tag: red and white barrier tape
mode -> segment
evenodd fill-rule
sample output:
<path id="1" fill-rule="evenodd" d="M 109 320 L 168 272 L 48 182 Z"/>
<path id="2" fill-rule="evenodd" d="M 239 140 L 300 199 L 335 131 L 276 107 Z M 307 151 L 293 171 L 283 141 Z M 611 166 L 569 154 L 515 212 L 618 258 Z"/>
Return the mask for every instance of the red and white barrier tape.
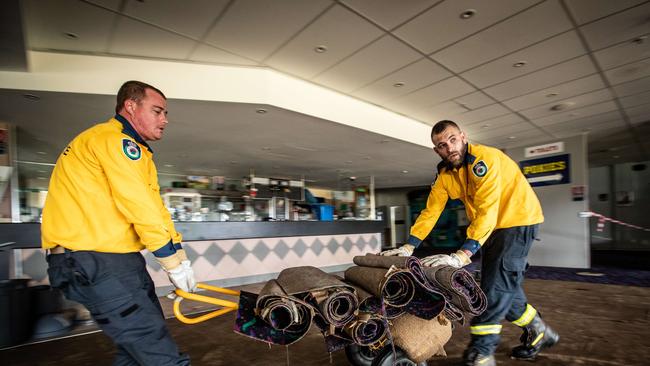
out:
<path id="1" fill-rule="evenodd" d="M 578 213 L 579 217 L 587 218 L 592 217 L 597 217 L 598 221 L 596 227 L 596 231 L 601 232 L 604 230 L 604 226 L 606 221 L 612 222 L 612 223 L 636 229 L 650 232 L 650 228 L 646 228 L 639 226 L 627 223 L 607 217 L 603 215 L 594 212 L 588 211 L 583 211 Z"/>

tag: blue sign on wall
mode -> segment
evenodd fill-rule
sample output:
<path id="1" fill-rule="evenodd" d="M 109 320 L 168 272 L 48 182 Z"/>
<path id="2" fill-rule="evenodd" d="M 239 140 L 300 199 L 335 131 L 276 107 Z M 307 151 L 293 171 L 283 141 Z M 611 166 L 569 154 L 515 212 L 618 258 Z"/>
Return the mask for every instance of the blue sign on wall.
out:
<path id="1" fill-rule="evenodd" d="M 522 161 L 519 164 L 522 172 L 532 186 L 541 186 L 570 183 L 570 158 L 569 154 L 565 154 L 554 156 L 541 158 Z"/>

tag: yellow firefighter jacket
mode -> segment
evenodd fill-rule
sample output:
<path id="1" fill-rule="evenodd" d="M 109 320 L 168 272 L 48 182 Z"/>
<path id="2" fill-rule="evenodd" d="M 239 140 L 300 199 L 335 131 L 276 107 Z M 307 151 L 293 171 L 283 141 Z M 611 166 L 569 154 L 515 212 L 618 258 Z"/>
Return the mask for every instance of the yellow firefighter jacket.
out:
<path id="1" fill-rule="evenodd" d="M 426 207 L 420 214 L 411 229 L 408 243 L 417 247 L 433 228 L 445 206 L 448 198 L 461 200 L 464 204 L 470 224 L 467 230 L 467 239 L 461 248 L 475 253 L 495 229 L 532 225 L 540 223 L 544 220 L 540 203 L 533 190 L 515 162 L 498 149 L 482 145 L 468 144 L 464 164 L 458 168 L 452 168 L 442 163 L 438 166 L 438 175 L 431 188 Z"/>
<path id="2" fill-rule="evenodd" d="M 168 210 L 164 206 L 160 196 L 156 168 L 153 161 L 153 152 L 124 117 L 117 115 L 108 121 L 94 126 L 81 133 L 67 146 L 58 159 L 51 178 L 42 218 L 42 248 L 47 249 L 58 245 L 73 250 L 85 250 L 112 253 L 124 253 L 140 251 L 145 248 L 153 252 L 171 243 L 181 243 L 181 235 L 176 232 Z"/>

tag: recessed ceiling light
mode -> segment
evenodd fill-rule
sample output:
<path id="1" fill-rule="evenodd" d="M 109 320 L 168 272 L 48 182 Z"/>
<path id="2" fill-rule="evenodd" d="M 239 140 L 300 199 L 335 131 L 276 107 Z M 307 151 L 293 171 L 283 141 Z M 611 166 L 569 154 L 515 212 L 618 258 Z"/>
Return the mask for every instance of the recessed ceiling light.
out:
<path id="1" fill-rule="evenodd" d="M 238 164 L 237 163 L 236 161 L 229 161 L 229 164 L 234 165 Z"/>
<path id="2" fill-rule="evenodd" d="M 45 173 L 45 171 L 43 170 L 37 170 L 38 173 Z"/>
<path id="3" fill-rule="evenodd" d="M 404 174 L 406 174 L 410 171 L 406 170 L 402 170 L 403 175 Z"/>
<path id="4" fill-rule="evenodd" d="M 647 35 L 643 35 L 643 36 L 638 37 L 633 40 L 632 39 L 632 43 L 639 44 L 643 44 L 648 37 Z"/>
<path id="5" fill-rule="evenodd" d="M 511 140 L 516 139 L 516 136 L 509 136 L 508 139 Z"/>
<path id="6" fill-rule="evenodd" d="M 64 32 L 63 34 L 65 38 L 72 40 L 76 40 L 80 37 L 76 34 L 71 32 Z"/>
<path id="7" fill-rule="evenodd" d="M 263 152 L 264 151 L 268 151 L 272 149 L 269 147 L 262 147 Z"/>
<path id="8" fill-rule="evenodd" d="M 558 96 L 558 93 L 550 93 L 546 95 L 546 97 L 550 98 Z"/>
<path id="9" fill-rule="evenodd" d="M 172 164 L 164 164 L 164 167 L 171 168 L 175 166 Z"/>
<path id="10" fill-rule="evenodd" d="M 257 110 L 256 108 L 256 113 L 260 114 L 264 114 L 267 113 L 267 110 L 262 108 L 258 108 Z"/>
<path id="11" fill-rule="evenodd" d="M 390 142 L 391 141 L 387 139 L 384 139 L 380 140 L 380 144 L 381 142 L 382 144 Z"/>
<path id="12" fill-rule="evenodd" d="M 344 164 L 348 164 L 348 165 L 353 163 L 353 162 L 349 160 L 344 162 L 346 163 Z"/>
<path id="13" fill-rule="evenodd" d="M 405 85 L 405 83 L 403 82 L 398 82 L 392 85 L 395 86 L 393 87 L 399 88 Z"/>
<path id="14" fill-rule="evenodd" d="M 327 46 L 323 45 L 319 45 L 314 48 L 314 51 L 317 53 L 325 53 L 327 50 Z"/>
<path id="15" fill-rule="evenodd" d="M 483 129 L 485 129 L 490 127 L 490 125 L 489 124 L 485 124 L 480 127 Z"/>
<path id="16" fill-rule="evenodd" d="M 564 110 L 574 105 L 576 103 L 570 102 L 563 102 L 565 103 L 560 103 L 552 106 L 551 105 L 550 110 L 555 111 L 559 111 Z"/>
<path id="17" fill-rule="evenodd" d="M 528 63 L 525 61 L 519 61 L 515 63 L 512 66 L 516 68 L 519 68 L 524 66 Z"/>
<path id="18" fill-rule="evenodd" d="M 43 151 L 37 151 L 36 153 L 40 155 L 47 155 L 47 153 Z"/>
<path id="19" fill-rule="evenodd" d="M 476 13 L 476 10 L 472 9 L 467 9 L 460 14 L 460 18 L 465 20 L 466 19 L 472 18 Z"/>
<path id="20" fill-rule="evenodd" d="M 37 179 L 41 180 L 45 180 L 47 178 L 43 177 L 37 177 Z"/>
<path id="21" fill-rule="evenodd" d="M 31 101 L 39 101 L 41 98 L 39 96 L 32 94 L 22 94 L 22 96 L 26 99 L 30 100 Z"/>

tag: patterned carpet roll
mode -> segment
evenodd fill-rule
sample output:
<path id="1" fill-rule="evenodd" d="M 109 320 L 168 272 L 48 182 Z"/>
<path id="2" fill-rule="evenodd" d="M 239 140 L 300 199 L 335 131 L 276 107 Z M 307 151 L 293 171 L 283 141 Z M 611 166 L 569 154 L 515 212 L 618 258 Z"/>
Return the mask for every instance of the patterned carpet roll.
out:
<path id="1" fill-rule="evenodd" d="M 474 315 L 479 315 L 487 308 L 487 300 L 485 295 L 476 282 L 471 274 L 464 269 L 460 269 L 449 266 L 439 266 L 437 267 L 425 267 L 425 275 L 430 282 L 441 290 L 447 301 L 457 308 L 464 312 Z"/>
<path id="2" fill-rule="evenodd" d="M 349 323 L 344 327 L 344 331 L 348 334 L 355 344 L 366 346 L 372 345 L 382 339 L 386 335 L 387 329 L 387 322 L 377 315 L 370 313 L 360 313 L 355 320 Z"/>

